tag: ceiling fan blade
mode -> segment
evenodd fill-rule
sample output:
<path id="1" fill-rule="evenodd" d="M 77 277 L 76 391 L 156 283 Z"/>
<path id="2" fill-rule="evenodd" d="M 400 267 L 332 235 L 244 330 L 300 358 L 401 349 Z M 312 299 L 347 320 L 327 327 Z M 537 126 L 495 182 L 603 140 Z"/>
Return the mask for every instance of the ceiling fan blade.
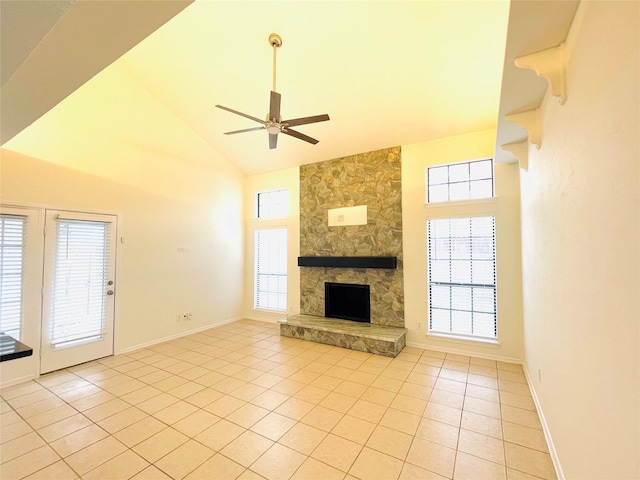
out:
<path id="1" fill-rule="evenodd" d="M 241 133 L 248 132 L 252 131 L 263 130 L 266 128 L 262 126 L 258 127 L 256 127 L 238 130 L 228 132 L 224 132 L 225 136 L 226 135 Z"/>
<path id="2" fill-rule="evenodd" d="M 291 126 L 295 126 L 331 120 L 327 114 L 322 114 L 324 115 L 319 115 L 299 118 L 287 120 L 281 122 L 283 126 L 287 127 Z"/>
<path id="3" fill-rule="evenodd" d="M 262 120 L 244 113 L 225 107 L 221 105 L 215 105 L 215 107 L 222 109 L 227 111 L 244 117 L 262 124 L 263 125 L 267 124 L 266 123 L 266 122 Z"/>
<path id="4" fill-rule="evenodd" d="M 277 146 L 277 141 L 278 135 L 276 134 L 269 134 L 269 148 L 271 149 L 275 149 Z"/>
<path id="5" fill-rule="evenodd" d="M 294 137 L 312 144 L 316 145 L 319 141 L 302 133 L 286 128 L 282 129 L 282 133 L 286 134 L 290 136 Z"/>
<path id="6" fill-rule="evenodd" d="M 269 116 L 269 120 L 275 122 L 279 122 L 280 118 L 280 113 L 281 95 L 274 91 L 270 91 L 270 103 Z"/>

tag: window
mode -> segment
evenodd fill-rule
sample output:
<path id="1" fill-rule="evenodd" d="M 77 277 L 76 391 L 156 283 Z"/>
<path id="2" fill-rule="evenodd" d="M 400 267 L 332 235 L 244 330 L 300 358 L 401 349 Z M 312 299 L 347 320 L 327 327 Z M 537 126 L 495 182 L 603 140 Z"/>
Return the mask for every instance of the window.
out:
<path id="1" fill-rule="evenodd" d="M 256 216 L 260 219 L 267 219 L 286 218 L 289 214 L 289 193 L 287 189 L 261 192 L 257 193 L 256 206 L 257 213 Z"/>
<path id="2" fill-rule="evenodd" d="M 24 272 L 25 244 L 27 216 L 1 214 L 0 219 L 0 331 L 16 339 L 21 339 Z"/>
<path id="3" fill-rule="evenodd" d="M 496 273 L 495 216 L 481 217 L 433 219 L 427 221 L 428 257 L 428 289 L 429 305 L 428 318 L 429 332 L 455 335 L 465 337 L 497 339 L 496 301 Z"/>
<path id="4" fill-rule="evenodd" d="M 109 250 L 110 222 L 104 222 L 57 218 L 57 243 L 56 247 L 52 291 L 50 319 L 50 344 L 56 348 L 62 348 L 88 342 L 101 340 L 105 332 L 106 308 L 106 287 L 109 276 Z"/>
<path id="5" fill-rule="evenodd" d="M 287 236 L 288 232 L 287 228 L 270 228 L 255 230 L 255 308 L 282 311 L 286 311 L 287 307 Z"/>
<path id="6" fill-rule="evenodd" d="M 427 168 L 427 202 L 432 203 L 490 198 L 494 196 L 492 159 L 474 161 Z"/>

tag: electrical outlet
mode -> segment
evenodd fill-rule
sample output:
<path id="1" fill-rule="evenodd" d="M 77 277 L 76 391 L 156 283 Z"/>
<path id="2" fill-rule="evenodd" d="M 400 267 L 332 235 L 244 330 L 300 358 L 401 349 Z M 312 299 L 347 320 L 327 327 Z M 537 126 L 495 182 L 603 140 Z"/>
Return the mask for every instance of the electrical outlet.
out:
<path id="1" fill-rule="evenodd" d="M 187 312 L 183 315 L 185 315 L 187 321 L 193 320 L 192 319 L 192 312 Z"/>
<path id="2" fill-rule="evenodd" d="M 182 314 L 178 314 L 176 318 L 177 323 L 178 322 L 181 322 L 183 319 Z"/>
<path id="3" fill-rule="evenodd" d="M 183 312 L 185 313 L 179 314 L 179 320 L 177 321 L 185 321 L 190 320 L 190 314 L 187 312 Z"/>

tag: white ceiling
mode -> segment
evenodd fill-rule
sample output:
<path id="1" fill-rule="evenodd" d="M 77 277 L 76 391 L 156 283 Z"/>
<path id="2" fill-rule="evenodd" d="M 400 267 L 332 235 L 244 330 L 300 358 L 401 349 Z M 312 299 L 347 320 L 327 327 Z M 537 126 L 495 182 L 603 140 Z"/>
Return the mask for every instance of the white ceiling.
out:
<path id="1" fill-rule="evenodd" d="M 180 148 L 166 125 L 177 125 L 191 130 L 212 156 L 224 157 L 247 175 L 399 145 L 404 145 L 483 129 L 496 128 L 501 103 L 509 11 L 509 1 L 458 1 L 380 2 L 365 1 L 315 2 L 225 2 L 197 0 L 155 31 L 38 120 L 3 146 L 38 157 L 48 145 L 47 153 L 62 159 L 77 143 L 71 136 L 81 128 L 94 134 L 101 131 L 113 141 L 152 144 L 154 151 L 168 153 Z M 277 52 L 277 91 L 281 93 L 283 119 L 327 113 L 332 120 L 295 128 L 321 141 L 315 146 L 281 134 L 276 150 L 269 150 L 265 131 L 225 136 L 222 132 L 258 126 L 250 120 L 213 107 L 218 103 L 262 119 L 267 112 L 272 79 L 272 50 L 267 37 L 274 31 L 283 37 L 283 45 Z M 534 44 L 546 48 L 565 38 L 577 1 L 566 2 L 514 2 L 513 11 L 545 5 L 544 14 L 521 31 L 547 39 Z M 547 22 L 556 12 L 548 4 L 574 5 L 561 21 Z M 76 62 L 82 63 L 97 47 L 78 49 Z M 85 40 L 72 30 L 65 33 L 78 46 Z M 52 73 L 49 65 L 42 66 L 42 83 Z M 152 98 L 161 108 L 150 108 L 142 96 Z M 540 80 L 532 71 L 523 82 Z M 159 123 L 157 116 L 171 117 L 171 122 Z M 109 40 L 102 36 L 102 48 L 108 48 Z M 104 142 L 94 142 L 95 148 L 104 150 Z M 140 2 L 97 2 L 111 4 Z M 46 134 L 56 130 L 56 138 Z M 141 2 L 151 5 L 164 2 Z"/>

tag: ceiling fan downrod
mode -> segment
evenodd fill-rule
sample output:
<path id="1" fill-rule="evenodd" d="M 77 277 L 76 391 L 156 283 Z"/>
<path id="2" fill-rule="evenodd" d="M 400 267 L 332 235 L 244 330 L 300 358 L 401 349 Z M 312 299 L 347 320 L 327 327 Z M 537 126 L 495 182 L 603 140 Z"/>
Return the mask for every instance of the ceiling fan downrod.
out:
<path id="1" fill-rule="evenodd" d="M 277 91 L 276 88 L 276 54 L 277 48 L 281 47 L 283 43 L 281 38 L 277 33 L 272 33 L 269 37 L 269 42 L 273 49 L 273 86 L 272 91 Z"/>

